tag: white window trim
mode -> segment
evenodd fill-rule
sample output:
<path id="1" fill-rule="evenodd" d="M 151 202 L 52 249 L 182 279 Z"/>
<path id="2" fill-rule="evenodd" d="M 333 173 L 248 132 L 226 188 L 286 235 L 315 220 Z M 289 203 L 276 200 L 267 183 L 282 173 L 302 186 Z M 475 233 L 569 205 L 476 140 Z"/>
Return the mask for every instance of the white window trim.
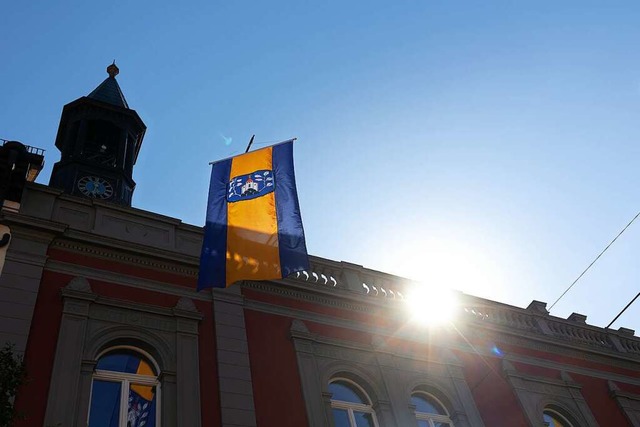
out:
<path id="1" fill-rule="evenodd" d="M 558 411 L 547 407 L 546 406 L 543 410 L 543 415 L 547 412 L 549 413 L 556 418 L 558 418 L 562 423 L 568 427 L 573 427 L 573 425 L 567 418 L 567 417 Z M 544 422 L 545 426 L 546 426 L 550 425 L 548 423 Z"/>
<path id="2" fill-rule="evenodd" d="M 357 412 L 368 413 L 372 415 L 374 427 L 379 427 L 377 420 L 376 414 L 372 406 L 370 398 L 363 388 L 353 381 L 346 378 L 340 378 L 333 378 L 330 383 L 339 382 L 344 382 L 349 384 L 358 390 L 366 399 L 370 403 L 366 404 L 361 404 L 331 399 L 331 407 L 337 409 L 342 409 L 347 411 L 350 425 L 352 427 L 357 427 L 354 411 Z"/>
<path id="3" fill-rule="evenodd" d="M 446 413 L 446 415 L 433 414 L 429 413 L 422 412 L 415 410 L 414 412 L 416 420 L 427 421 L 431 427 L 435 427 L 435 422 L 443 422 L 449 424 L 450 427 L 454 427 L 454 424 L 450 417 L 449 412 L 446 407 L 441 401 L 431 394 L 421 391 L 414 391 L 411 396 L 416 396 L 414 395 L 423 396 L 427 401 L 431 400 L 435 401 Z"/>
<path id="4" fill-rule="evenodd" d="M 156 386 L 156 391 L 155 395 L 156 401 L 156 427 L 161 427 L 161 404 L 161 384 L 158 379 L 159 375 L 152 376 L 135 374 L 130 374 L 121 372 L 100 370 L 96 369 L 92 377 L 90 397 L 88 402 L 92 402 L 93 386 L 95 380 L 99 380 L 111 382 L 117 382 L 121 384 L 120 399 L 120 413 L 119 426 L 127 426 L 129 388 L 132 383 L 135 385 Z M 159 373 L 158 367 L 154 359 L 147 353 L 135 347 L 127 346 L 117 346 L 101 352 L 97 359 L 98 360 L 106 354 L 118 350 L 124 349 L 133 351 L 142 355 L 153 364 L 155 371 Z M 91 410 L 88 411 L 87 418 L 87 426 L 89 423 Z"/>
<path id="5" fill-rule="evenodd" d="M 113 352 L 117 350 L 128 350 L 133 352 L 138 353 L 144 356 L 152 363 L 153 367 L 159 376 L 161 370 L 155 360 L 150 354 L 143 350 L 137 347 L 126 345 L 117 345 L 109 348 L 99 353 L 96 360 L 98 360 L 105 355 L 109 353 Z"/>

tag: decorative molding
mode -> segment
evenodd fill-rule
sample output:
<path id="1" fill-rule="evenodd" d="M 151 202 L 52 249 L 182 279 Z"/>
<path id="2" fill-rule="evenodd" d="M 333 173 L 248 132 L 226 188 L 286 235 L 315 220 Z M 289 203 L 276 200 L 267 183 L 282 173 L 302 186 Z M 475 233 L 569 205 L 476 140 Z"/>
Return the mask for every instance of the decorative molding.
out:
<path id="1" fill-rule="evenodd" d="M 517 372 L 517 371 L 513 364 L 508 360 L 503 358 L 501 362 L 502 370 L 505 374 L 509 375 L 509 374 Z"/>
<path id="2" fill-rule="evenodd" d="M 358 303 L 352 296 L 348 298 L 345 291 L 334 290 L 329 297 L 324 291 L 321 295 L 316 288 L 310 289 L 299 289 L 272 282 L 261 282 L 247 281 L 242 285 L 254 290 L 261 291 L 265 293 L 279 295 L 292 298 L 297 300 L 315 302 L 327 306 L 341 308 L 350 311 L 354 311 L 364 313 L 371 313 L 374 306 L 368 302 Z M 345 299 L 349 301 L 345 303 Z"/>
<path id="3" fill-rule="evenodd" d="M 466 335 L 492 342 L 515 345 L 525 349 L 531 349 L 602 364 L 604 370 L 605 366 L 611 366 L 638 371 L 639 366 L 632 354 L 616 352 L 604 349 L 596 350 L 585 345 L 559 340 L 540 334 L 525 334 L 517 330 L 511 330 L 486 322 L 473 322 L 456 326 Z M 429 343 L 467 352 L 475 352 L 468 345 L 458 340 L 453 340 L 448 336 L 441 340 L 424 334 L 405 333 L 394 328 L 374 327 L 368 324 L 335 317 L 254 300 L 246 299 L 245 308 L 292 318 L 343 328 L 351 329 L 385 337 L 394 337 L 425 344 Z M 579 373 L 588 371 L 592 375 L 596 374 L 602 377 L 610 374 L 603 370 L 600 374 L 595 370 L 557 362 L 550 362 L 541 358 L 523 357 L 521 361 L 538 366 L 552 365 L 556 369 Z M 485 356 L 496 357 L 491 352 L 480 349 L 475 349 L 483 352 Z M 492 332 L 500 332 L 499 337 Z M 521 356 L 513 356 L 514 360 Z"/>
<path id="4" fill-rule="evenodd" d="M 48 243 L 55 235 L 59 235 L 69 228 L 67 224 L 56 222 L 19 213 L 8 212 L 3 210 L 1 214 L 3 224 L 11 226 L 12 234 L 16 234 L 18 232 L 27 234 L 35 238 L 39 241 Z"/>
<path id="5" fill-rule="evenodd" d="M 74 277 L 65 288 L 67 290 L 81 292 L 92 293 L 91 287 L 87 279 L 83 277 Z"/>
<path id="6" fill-rule="evenodd" d="M 609 396 L 614 399 L 619 407 L 633 427 L 637 427 L 640 426 L 640 395 L 621 391 L 619 387 L 612 381 L 608 381 Z"/>
<path id="7" fill-rule="evenodd" d="M 72 279 L 67 286 L 61 289 L 61 294 L 64 299 L 64 312 L 72 314 L 77 314 L 86 316 L 88 312 L 88 308 L 87 301 L 96 301 L 97 295 L 93 293 L 89 283 L 85 277 L 77 276 Z"/>
<path id="8" fill-rule="evenodd" d="M 388 349 L 387 343 L 385 339 L 381 336 L 377 335 L 373 335 L 371 339 L 371 343 L 373 347 L 377 350 L 387 351 Z"/>
<path id="9" fill-rule="evenodd" d="M 46 263 L 45 270 L 75 276 L 83 276 L 89 279 L 102 281 L 120 285 L 132 287 L 165 294 L 191 298 L 196 300 L 211 301 L 211 294 L 207 292 L 198 292 L 194 289 L 187 287 L 170 284 L 137 277 L 118 274 L 114 274 L 107 270 L 97 269 L 89 267 L 61 261 L 57 261 L 49 259 Z"/>
<path id="10" fill-rule="evenodd" d="M 526 309 L 527 310 L 538 314 L 547 315 L 550 313 L 549 312 L 546 308 L 547 303 L 535 300 L 533 300 Z"/>
<path id="11" fill-rule="evenodd" d="M 176 331 L 176 323 L 170 314 L 165 316 L 151 313 L 136 311 L 126 307 L 120 307 L 106 306 L 99 303 L 91 307 L 89 314 L 89 318 L 100 321 L 123 325 L 127 325 L 135 327 L 162 331 L 171 332 Z"/>
<path id="12" fill-rule="evenodd" d="M 527 374 L 517 371 L 508 360 L 502 359 L 503 371 L 508 381 L 511 385 L 527 419 L 530 426 L 538 426 L 542 420 L 542 410 L 550 405 L 561 407 L 565 411 L 580 425 L 591 427 L 597 427 L 597 423 L 580 391 L 582 386 L 572 381 L 568 374 L 561 375 L 562 379 L 558 379 Z"/>
<path id="13" fill-rule="evenodd" d="M 563 371 L 560 372 L 561 378 L 561 379 L 567 383 L 578 384 L 576 383 L 575 383 L 571 377 L 567 372 L 563 370 Z"/>
<path id="14" fill-rule="evenodd" d="M 463 367 L 464 365 L 462 362 L 450 349 L 446 348 L 442 348 L 440 351 L 442 359 L 445 360 L 448 365 L 453 365 L 459 367 Z"/>
<path id="15" fill-rule="evenodd" d="M 182 297 L 178 300 L 178 301 L 174 307 L 176 309 L 192 312 L 198 312 L 193 302 L 190 298 Z"/>
<path id="16" fill-rule="evenodd" d="M 608 388 L 611 394 L 612 393 L 619 392 L 620 390 L 616 383 L 608 379 L 607 383 L 608 387 Z"/>
<path id="17" fill-rule="evenodd" d="M 194 335 L 198 335 L 198 324 L 197 320 L 193 319 L 187 319 L 178 317 L 176 320 L 176 330 L 181 333 L 184 333 Z"/>
<path id="18" fill-rule="evenodd" d="M 587 316 L 579 313 L 573 312 L 567 319 L 568 321 L 582 324 L 586 325 L 586 322 Z"/>
<path id="19" fill-rule="evenodd" d="M 378 347 L 386 345 L 383 338 L 374 336 L 371 347 L 365 344 L 325 337 L 307 333 L 301 329 L 302 321 L 294 320 L 291 328 L 307 411 L 311 415 L 310 426 L 324 426 L 331 417 L 330 395 L 327 391 L 329 381 L 337 376 L 348 378 L 354 381 L 363 388 L 371 399 L 380 421 L 389 426 L 409 425 L 416 422 L 409 408 L 410 394 L 417 388 L 427 388 L 436 390 L 440 400 L 444 396 L 450 413 L 460 415 L 456 420 L 456 425 L 462 427 L 477 427 L 483 425 L 469 389 L 459 367 L 446 351 L 431 352 L 421 355 L 411 352 L 399 354 Z"/>
<path id="20" fill-rule="evenodd" d="M 213 300 L 241 306 L 245 306 L 245 299 L 241 292 L 241 286 L 243 286 L 239 284 L 232 287 L 222 289 L 218 288 L 211 288 L 209 292 Z"/>
<path id="21" fill-rule="evenodd" d="M 93 244 L 85 244 L 58 239 L 52 242 L 51 247 L 55 248 L 83 254 L 102 259 L 109 260 L 115 260 L 127 264 L 140 266 L 159 271 L 168 271 L 173 273 L 191 277 L 197 277 L 198 271 L 198 266 L 186 267 L 166 262 L 162 262 L 153 260 L 148 257 L 143 257 L 127 252 L 120 250 L 113 250 L 102 248 Z M 148 252 L 148 247 L 147 250 L 136 251 L 136 253 L 144 253 Z M 157 256 L 157 254 L 149 253 L 150 256 Z M 197 258 L 194 263 L 197 264 Z M 167 258 L 172 258 L 168 255 Z"/>
<path id="22" fill-rule="evenodd" d="M 309 331 L 307 327 L 303 321 L 296 319 L 295 318 L 292 322 L 290 330 L 293 334 L 294 333 L 296 332 L 301 334 L 308 335 Z"/>
<path id="23" fill-rule="evenodd" d="M 64 315 L 72 315 L 85 318 L 89 316 L 89 304 L 87 301 L 72 299 L 67 299 L 64 304 L 63 311 Z"/>
<path id="24" fill-rule="evenodd" d="M 604 370 L 599 370 L 587 368 L 572 364 L 568 364 L 546 360 L 529 356 L 524 356 L 511 353 L 509 355 L 509 359 L 513 361 L 539 367 L 568 372 L 600 379 L 617 381 L 640 386 L 640 380 L 628 375 L 619 374 Z M 489 356 L 488 352 L 485 356 Z"/>

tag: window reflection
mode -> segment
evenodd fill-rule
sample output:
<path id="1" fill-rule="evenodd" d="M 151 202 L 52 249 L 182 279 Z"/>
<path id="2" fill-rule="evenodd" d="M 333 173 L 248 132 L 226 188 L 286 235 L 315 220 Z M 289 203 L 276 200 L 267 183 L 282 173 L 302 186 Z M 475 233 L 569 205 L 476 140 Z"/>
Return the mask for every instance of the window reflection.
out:
<path id="1" fill-rule="evenodd" d="M 553 410 L 549 409 L 545 409 L 543 412 L 543 418 L 545 426 L 552 427 L 572 427 L 572 424 L 563 416 L 557 412 Z"/>
<path id="2" fill-rule="evenodd" d="M 93 427 L 155 427 L 158 411 L 158 404 L 159 384 L 153 363 L 141 354 L 129 349 L 119 349 L 102 356 L 98 361 L 92 384 L 92 390 L 88 426 Z"/>
<path id="3" fill-rule="evenodd" d="M 329 384 L 329 390 L 332 394 L 331 401 L 333 418 L 335 427 L 377 427 L 377 422 L 375 418 L 375 414 L 371 405 L 371 401 L 361 388 L 351 381 L 344 379 L 336 379 Z"/>
<path id="4" fill-rule="evenodd" d="M 416 392 L 411 397 L 411 403 L 415 408 L 415 414 L 418 427 L 453 427 L 453 422 L 449 417 L 449 413 L 441 403 L 433 396 L 424 392 Z"/>
<path id="5" fill-rule="evenodd" d="M 119 382 L 114 382 L 99 380 L 93 380 L 92 396 L 90 410 L 91 415 L 90 424 L 91 427 L 106 427 L 117 426 L 120 412 L 121 392 L 122 384 Z"/>

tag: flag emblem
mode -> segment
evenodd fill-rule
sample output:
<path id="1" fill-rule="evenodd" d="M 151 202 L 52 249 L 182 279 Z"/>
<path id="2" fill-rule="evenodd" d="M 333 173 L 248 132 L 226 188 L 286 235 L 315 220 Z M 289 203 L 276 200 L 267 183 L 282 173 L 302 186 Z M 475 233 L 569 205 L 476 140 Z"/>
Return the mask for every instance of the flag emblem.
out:
<path id="1" fill-rule="evenodd" d="M 293 165 L 293 140 L 214 163 L 212 169 L 198 283 L 198 290 L 211 287 L 226 287 L 239 280 L 269 280 L 283 278 L 294 272 L 308 269 L 308 257 L 297 195 Z"/>
<path id="2" fill-rule="evenodd" d="M 273 191 L 275 187 L 273 173 L 271 170 L 259 170 L 252 173 L 233 178 L 229 183 L 228 187 L 227 202 L 234 202 L 253 199 L 264 195 Z"/>

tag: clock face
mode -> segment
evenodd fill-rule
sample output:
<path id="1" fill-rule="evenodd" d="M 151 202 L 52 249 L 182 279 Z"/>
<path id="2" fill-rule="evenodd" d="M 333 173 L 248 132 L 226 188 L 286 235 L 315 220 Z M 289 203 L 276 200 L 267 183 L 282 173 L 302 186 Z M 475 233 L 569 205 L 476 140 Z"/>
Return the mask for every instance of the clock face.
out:
<path id="1" fill-rule="evenodd" d="M 109 199 L 113 194 L 113 187 L 109 182 L 102 178 L 94 176 L 84 176 L 78 181 L 77 185 L 80 191 L 86 196 L 94 198 L 103 199 Z"/>

